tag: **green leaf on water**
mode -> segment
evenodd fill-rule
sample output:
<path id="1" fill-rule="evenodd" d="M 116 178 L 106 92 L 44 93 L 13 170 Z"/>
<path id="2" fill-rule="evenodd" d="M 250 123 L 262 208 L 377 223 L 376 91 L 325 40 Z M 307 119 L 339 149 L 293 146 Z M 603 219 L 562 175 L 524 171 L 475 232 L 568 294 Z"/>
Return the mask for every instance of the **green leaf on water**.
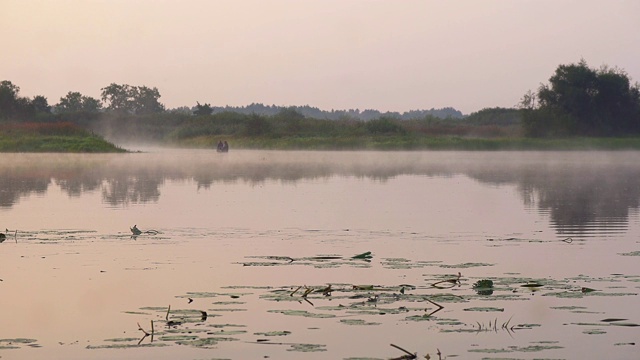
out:
<path id="1" fill-rule="evenodd" d="M 288 351 L 305 352 L 322 352 L 327 351 L 326 346 L 327 345 L 313 344 L 291 344 L 291 348 L 286 350 Z"/>
<path id="2" fill-rule="evenodd" d="M 226 330 L 219 330 L 217 331 L 210 331 L 205 334 L 210 335 L 235 335 L 244 334 L 247 332 L 243 330 L 230 330 L 232 331 Z"/>
<path id="3" fill-rule="evenodd" d="M 633 323 L 621 322 L 613 322 L 615 323 L 610 323 L 610 325 L 617 326 L 632 327 L 636 327 L 640 326 L 640 324 Z"/>
<path id="4" fill-rule="evenodd" d="M 486 307 L 474 307 L 470 308 L 465 308 L 464 311 L 468 311 L 485 312 L 504 312 L 504 308 Z"/>
<path id="5" fill-rule="evenodd" d="M 493 288 L 493 281 L 488 279 L 482 279 L 484 280 L 480 280 L 474 283 L 472 287 L 475 289 L 484 289 Z"/>
<path id="6" fill-rule="evenodd" d="M 578 306 L 560 306 L 556 307 L 550 307 L 551 309 L 564 310 L 582 310 L 587 309 L 586 307 Z"/>
<path id="7" fill-rule="evenodd" d="M 3 343 L 10 343 L 29 344 L 34 343 L 38 340 L 26 338 L 13 338 L 11 339 L 0 339 L 0 344 Z"/>
<path id="8" fill-rule="evenodd" d="M 216 345 L 220 342 L 225 341 L 239 341 L 239 339 L 226 337 L 209 337 L 207 338 L 200 338 L 192 340 L 184 340 L 176 341 L 176 344 L 180 345 L 184 345 L 191 346 L 199 348 L 210 348 Z"/>
<path id="9" fill-rule="evenodd" d="M 640 251 L 632 251 L 634 252 L 620 253 L 619 254 L 619 255 L 626 256 L 640 256 Z"/>
<path id="10" fill-rule="evenodd" d="M 370 259 L 372 258 L 372 254 L 371 251 L 367 251 L 367 252 L 356 255 L 350 258 L 353 259 Z"/>
<path id="11" fill-rule="evenodd" d="M 367 326 L 376 325 L 380 325 L 380 323 L 374 322 L 366 322 L 365 320 L 359 319 L 342 319 L 341 321 L 340 319 L 340 323 L 347 325 L 362 325 Z"/>
<path id="12" fill-rule="evenodd" d="M 529 284 L 525 284 L 521 285 L 521 287 L 532 288 L 536 288 L 541 287 L 544 285 L 537 283 L 530 283 Z"/>
<path id="13" fill-rule="evenodd" d="M 155 343 L 136 344 L 138 343 L 130 344 L 121 344 L 99 345 L 89 345 L 85 347 L 90 350 L 97 349 L 123 349 L 136 348 L 159 347 L 169 346 L 165 343 L 153 342 Z"/>
<path id="14" fill-rule="evenodd" d="M 449 265 L 445 264 L 439 265 L 440 267 L 445 268 L 466 268 L 479 267 L 494 266 L 494 264 L 484 263 L 462 263 L 460 264 Z"/>
<path id="15" fill-rule="evenodd" d="M 254 335 L 269 336 L 284 336 L 289 335 L 292 333 L 289 331 L 271 331 L 269 332 L 260 332 L 254 333 Z"/>
<path id="16" fill-rule="evenodd" d="M 114 338 L 112 339 L 106 339 L 103 341 L 114 342 L 131 342 L 136 341 L 136 342 L 140 340 L 140 338 Z"/>
<path id="17" fill-rule="evenodd" d="M 333 318 L 337 316 L 332 314 L 327 314 L 311 313 L 307 311 L 301 310 L 268 310 L 268 312 L 273 313 L 280 313 L 286 315 L 295 316 L 299 316 L 311 318 Z"/>
<path id="18" fill-rule="evenodd" d="M 198 336 L 192 335 L 170 335 L 168 336 L 161 336 L 158 340 L 165 341 L 177 341 L 194 340 L 198 338 Z"/>

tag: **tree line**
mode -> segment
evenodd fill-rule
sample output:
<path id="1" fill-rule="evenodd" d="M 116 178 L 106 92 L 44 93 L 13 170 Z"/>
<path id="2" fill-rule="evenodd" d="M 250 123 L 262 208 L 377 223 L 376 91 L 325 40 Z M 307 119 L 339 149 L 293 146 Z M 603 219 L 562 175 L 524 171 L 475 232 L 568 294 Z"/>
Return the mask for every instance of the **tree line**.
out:
<path id="1" fill-rule="evenodd" d="M 172 113 L 190 114 L 198 116 L 215 114 L 227 112 L 234 112 L 249 115 L 254 114 L 266 116 L 274 116 L 284 111 L 293 110 L 305 117 L 310 118 L 334 120 L 347 119 L 371 120 L 383 117 L 389 117 L 406 120 L 429 116 L 441 118 L 461 119 L 465 116 L 460 111 L 450 107 L 438 109 L 432 108 L 428 110 L 413 110 L 405 112 L 381 112 L 377 110 L 369 109 L 362 110 L 357 109 L 325 111 L 308 105 L 288 107 L 255 103 L 245 106 L 236 107 L 228 106 L 212 106 L 208 103 L 202 104 L 198 102 L 192 107 L 186 106 L 174 109 L 166 110 L 164 105 L 159 101 L 161 95 L 158 89 L 145 86 L 135 86 L 113 83 L 101 89 L 101 99 L 83 95 L 79 92 L 71 91 L 61 98 L 57 104 L 50 105 L 47 98 L 39 95 L 32 98 L 19 96 L 20 88 L 7 79 L 0 83 L 0 119 L 24 120 L 48 114 L 90 113 L 112 112 L 121 114 L 140 115 L 156 114 L 168 111 Z"/>
<path id="2" fill-rule="evenodd" d="M 136 115 L 143 115 L 163 112 L 166 108 L 159 102 L 160 94 L 156 87 L 122 85 L 113 83 L 101 89 L 101 100 L 88 96 L 83 95 L 79 92 L 70 91 L 65 96 L 61 97 L 58 103 L 52 106 L 46 97 L 39 95 L 32 98 L 20 96 L 20 88 L 8 80 L 2 80 L 0 84 L 0 120 L 20 120 L 31 121 L 38 118 L 45 118 L 51 114 L 86 113 L 99 113 L 105 111 L 111 111 L 117 113 Z"/>
<path id="3" fill-rule="evenodd" d="M 216 106 L 207 103 L 167 110 L 159 100 L 161 96 L 157 88 L 113 83 L 101 89 L 101 98 L 97 99 L 70 91 L 52 106 L 44 96 L 29 98 L 20 96 L 20 88 L 7 80 L 0 82 L 0 120 L 29 121 L 71 121 L 86 127 L 99 121 L 119 124 L 140 123 L 144 134 L 154 133 L 156 138 L 170 133 L 197 136 L 198 131 L 213 134 L 236 134 L 242 126 L 244 135 L 256 136 L 275 132 L 283 136 L 320 131 L 331 131 L 337 127 L 366 128 L 370 134 L 407 134 L 472 136 L 488 134 L 494 137 L 518 133 L 504 128 L 519 128 L 520 135 L 532 137 L 593 136 L 640 135 L 640 88 L 638 83 L 633 83 L 625 71 L 615 67 L 591 68 L 582 60 L 577 63 L 559 65 L 547 84 L 541 84 L 537 91 L 528 91 L 515 108 L 486 108 L 465 116 L 459 111 L 453 108 L 408 111 L 403 113 L 353 109 L 324 111 L 307 105 L 286 107 L 254 103 L 244 107 Z M 465 127 L 475 127 L 475 131 L 468 131 Z"/>

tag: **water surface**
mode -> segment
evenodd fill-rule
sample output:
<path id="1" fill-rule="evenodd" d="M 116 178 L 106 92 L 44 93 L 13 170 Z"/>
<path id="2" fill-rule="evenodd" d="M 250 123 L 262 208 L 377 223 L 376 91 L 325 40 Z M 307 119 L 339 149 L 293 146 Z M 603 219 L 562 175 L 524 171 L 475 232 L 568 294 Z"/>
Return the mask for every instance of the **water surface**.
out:
<path id="1" fill-rule="evenodd" d="M 141 358 L 256 358 L 299 359 L 354 358 L 385 359 L 405 355 L 390 344 L 437 359 L 437 349 L 445 356 L 469 359 L 496 358 L 635 358 L 638 318 L 634 311 L 638 290 L 638 201 L 640 197 L 640 152 L 325 152 L 235 151 L 221 155 L 214 151 L 153 149 L 143 153 L 98 155 L 56 154 L 3 154 L 0 158 L 0 226 L 9 230 L 0 250 L 1 307 L 7 324 L 0 333 L 0 356 L 11 358 L 75 358 L 80 359 Z M 479 295 L 471 286 L 481 279 L 492 279 L 495 285 L 491 295 Z M 142 230 L 156 230 L 160 233 L 132 237 L 129 228 L 135 224 Z M 331 297 L 319 291 L 303 296 L 306 287 L 320 289 L 331 284 Z M 371 259 L 350 259 L 370 250 Z M 150 332 L 153 319 L 155 337 L 144 337 L 143 331 Z M 444 280 L 445 288 L 431 286 Z"/>

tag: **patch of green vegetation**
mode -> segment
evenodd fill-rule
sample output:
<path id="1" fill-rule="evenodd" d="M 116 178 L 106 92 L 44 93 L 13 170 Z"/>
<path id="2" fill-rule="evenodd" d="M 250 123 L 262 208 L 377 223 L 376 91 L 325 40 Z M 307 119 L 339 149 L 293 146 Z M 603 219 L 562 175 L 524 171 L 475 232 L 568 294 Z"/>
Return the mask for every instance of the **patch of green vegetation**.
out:
<path id="1" fill-rule="evenodd" d="M 268 312 L 273 313 L 280 313 L 286 315 L 293 316 L 297 316 L 313 318 L 332 318 L 336 317 L 335 315 L 331 314 L 326 314 L 312 313 L 302 310 L 268 310 Z"/>
<path id="2" fill-rule="evenodd" d="M 86 346 L 86 349 L 94 350 L 97 349 L 121 349 L 138 348 L 157 347 L 161 347 L 168 346 L 168 344 L 157 342 L 152 343 L 138 344 L 120 344 L 98 345 L 90 345 Z"/>
<path id="3" fill-rule="evenodd" d="M 322 352 L 327 351 L 326 346 L 327 345 L 315 344 L 291 344 L 289 349 L 286 350 L 288 351 L 303 352 Z"/>
<path id="4" fill-rule="evenodd" d="M 486 307 L 474 307 L 470 308 L 465 308 L 464 311 L 468 311 L 485 312 L 504 312 L 504 308 Z"/>
<path id="5" fill-rule="evenodd" d="M 6 343 L 13 344 L 11 343 L 25 344 L 29 344 L 34 343 L 38 340 L 26 338 L 14 338 L 12 339 L 0 339 L 0 344 L 2 343 Z"/>
<path id="6" fill-rule="evenodd" d="M 595 329 L 591 329 L 593 330 L 585 330 L 582 332 L 583 334 L 592 335 L 599 335 L 606 334 L 607 332 L 603 330 Z"/>
<path id="7" fill-rule="evenodd" d="M 592 292 L 570 291 L 563 291 L 559 292 L 553 292 L 544 294 L 541 296 L 550 296 L 560 298 L 582 298 L 586 296 L 608 296 L 612 297 L 625 296 L 636 296 L 638 293 L 613 293 L 595 292 L 597 291 Z"/>
<path id="8" fill-rule="evenodd" d="M 640 256 L 640 251 L 632 251 L 634 252 L 621 253 L 618 255 L 627 256 Z"/>
<path id="9" fill-rule="evenodd" d="M 340 322 L 341 324 L 350 325 L 368 326 L 377 325 L 381 325 L 381 323 L 375 322 L 368 322 L 364 320 L 360 319 L 341 319 Z"/>
<path id="10" fill-rule="evenodd" d="M 180 345 L 184 345 L 191 346 L 199 348 L 210 348 L 216 345 L 220 342 L 227 341 L 239 341 L 239 339 L 226 337 L 209 337 L 207 338 L 185 339 L 176 341 L 176 344 Z"/>
<path id="11" fill-rule="evenodd" d="M 490 266 L 494 266 L 494 264 L 482 263 L 463 263 L 459 264 L 449 265 L 445 264 L 439 265 L 440 267 L 445 268 L 468 268 L 479 267 Z"/>
<path id="12" fill-rule="evenodd" d="M 80 127 L 69 122 L 53 122 L 49 123 L 29 122 L 21 123 L 0 123 L 0 152 L 68 152 L 99 153 L 126 152 L 125 150 L 118 147 L 113 144 L 108 142 L 101 137 L 83 129 Z"/>
<path id="13" fill-rule="evenodd" d="M 194 335 L 169 335 L 167 336 L 163 336 L 159 337 L 160 342 L 161 341 L 180 341 L 193 340 L 198 339 L 198 336 Z"/>
<path id="14" fill-rule="evenodd" d="M 112 339 L 106 339 L 103 341 L 112 342 L 129 342 L 136 341 L 136 342 L 140 340 L 139 338 L 114 338 Z"/>
<path id="15" fill-rule="evenodd" d="M 269 332 L 262 332 L 254 333 L 254 335 L 269 336 L 273 337 L 274 336 L 286 336 L 291 334 L 291 332 L 289 331 L 271 331 Z"/>
<path id="16" fill-rule="evenodd" d="M 558 138 L 529 138 L 519 137 L 479 138 L 463 137 L 447 135 L 439 136 L 420 136 L 412 133 L 404 135 L 350 136 L 335 137 L 318 134 L 311 136 L 271 137 L 261 136 L 255 137 L 229 136 L 230 142 L 235 148 L 256 149 L 309 150 L 456 150 L 479 151 L 528 150 L 640 150 L 640 138 L 588 138 L 584 137 Z M 220 135 L 181 139 L 175 143 L 180 146 L 213 148 Z"/>
<path id="17" fill-rule="evenodd" d="M 215 331 L 210 331 L 206 333 L 209 335 L 237 335 L 244 334 L 247 332 L 243 330 L 230 330 L 232 331 L 221 329 L 223 330 Z"/>
<path id="18" fill-rule="evenodd" d="M 425 315 L 415 315 L 409 316 L 404 318 L 405 321 L 413 321 L 417 322 L 426 321 L 432 321 L 437 319 L 428 314 L 423 314 Z"/>
<path id="19" fill-rule="evenodd" d="M 510 346 L 506 348 L 496 349 L 472 349 L 468 350 L 469 352 L 484 353 L 499 353 L 522 352 L 538 352 L 546 350 L 558 349 L 562 349 L 562 346 L 552 345 L 532 345 L 528 346 L 521 347 L 515 346 Z"/>

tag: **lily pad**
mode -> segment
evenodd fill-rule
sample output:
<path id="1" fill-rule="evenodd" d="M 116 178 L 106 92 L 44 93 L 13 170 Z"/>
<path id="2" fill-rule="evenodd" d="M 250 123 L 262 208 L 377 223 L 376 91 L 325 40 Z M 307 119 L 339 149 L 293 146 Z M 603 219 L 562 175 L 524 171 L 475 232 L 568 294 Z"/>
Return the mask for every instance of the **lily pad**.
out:
<path id="1" fill-rule="evenodd" d="M 268 310 L 268 312 L 273 313 L 280 313 L 286 315 L 295 316 L 299 316 L 311 318 L 333 318 L 337 315 L 329 314 L 311 313 L 307 311 L 301 310 Z"/>
<path id="2" fill-rule="evenodd" d="M 262 332 L 254 333 L 254 335 L 269 336 L 286 336 L 291 334 L 291 332 L 289 331 L 271 331 L 269 332 Z"/>
<path id="3" fill-rule="evenodd" d="M 313 344 L 290 344 L 291 348 L 286 350 L 288 351 L 303 352 L 322 352 L 327 351 L 326 346 L 327 345 Z"/>
<path id="4" fill-rule="evenodd" d="M 382 323 L 372 322 L 368 322 L 364 320 L 360 319 L 344 319 L 340 320 L 340 323 L 347 325 L 359 325 L 364 326 L 379 325 Z"/>
<path id="5" fill-rule="evenodd" d="M 468 311 L 485 312 L 504 312 L 504 308 L 486 307 L 474 307 L 470 308 L 465 308 L 464 311 Z"/>
<path id="6" fill-rule="evenodd" d="M 484 263 L 462 263 L 460 264 L 449 265 L 445 264 L 439 265 L 440 267 L 445 268 L 468 268 L 479 267 L 494 266 L 494 264 Z"/>

